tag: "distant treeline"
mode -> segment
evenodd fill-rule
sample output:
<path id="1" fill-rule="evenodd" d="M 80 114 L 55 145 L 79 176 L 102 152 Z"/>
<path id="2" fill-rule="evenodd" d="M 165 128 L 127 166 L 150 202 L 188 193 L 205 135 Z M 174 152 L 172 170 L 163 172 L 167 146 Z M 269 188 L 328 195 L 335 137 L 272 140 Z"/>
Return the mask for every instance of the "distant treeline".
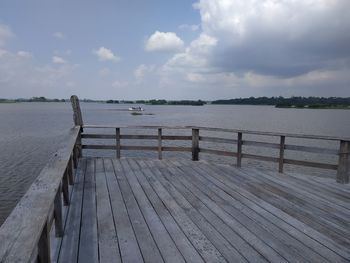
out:
<path id="1" fill-rule="evenodd" d="M 64 102 L 67 100 L 63 99 L 50 99 L 43 97 L 33 97 L 29 99 L 20 98 L 16 99 L 6 99 L 0 98 L 0 103 L 5 103 L 22 102 Z"/>
<path id="2" fill-rule="evenodd" d="M 207 103 L 206 102 L 201 100 L 184 100 L 172 101 L 168 101 L 163 99 L 155 100 L 157 99 L 154 99 L 150 100 L 144 100 L 128 101 L 122 100 L 124 101 L 112 100 L 107 100 L 106 103 L 111 103 L 111 104 L 120 103 L 135 104 L 133 103 L 140 104 L 159 105 L 182 105 L 201 106 Z"/>
<path id="3" fill-rule="evenodd" d="M 343 106 L 345 107 L 350 106 L 350 97 L 345 98 L 341 97 L 292 97 L 288 98 L 280 97 L 250 97 L 248 98 L 240 98 L 224 100 L 220 100 L 212 101 L 212 104 L 223 104 L 246 105 L 273 105 L 277 107 L 296 107 L 301 108 L 305 107 L 314 108 L 319 108 L 339 106 Z"/>

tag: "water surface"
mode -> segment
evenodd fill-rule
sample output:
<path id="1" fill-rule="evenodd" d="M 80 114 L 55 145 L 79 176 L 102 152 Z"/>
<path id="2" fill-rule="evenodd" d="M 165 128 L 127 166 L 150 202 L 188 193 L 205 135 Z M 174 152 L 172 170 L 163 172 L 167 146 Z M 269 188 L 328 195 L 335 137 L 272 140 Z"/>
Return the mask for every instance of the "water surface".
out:
<path id="1" fill-rule="evenodd" d="M 285 109 L 278 109 L 268 106 L 208 105 L 199 107 L 193 106 L 153 106 L 145 105 L 146 112 L 155 114 L 153 115 L 133 116 L 127 111 L 128 105 L 89 103 L 81 103 L 85 124 L 114 124 L 123 126 L 128 125 L 138 125 L 201 126 L 231 128 L 251 130 L 324 135 L 345 136 L 350 137 L 350 111 L 344 110 Z M 64 144 L 66 133 L 73 124 L 71 107 L 69 103 L 15 103 L 13 104 L 0 104 L 0 197 L 0 224 L 1 224 L 55 151 Z M 333 143 L 329 143 L 329 147 L 338 147 Z M 226 158 L 217 158 L 225 162 Z M 267 165 L 258 163 L 257 165 Z"/>

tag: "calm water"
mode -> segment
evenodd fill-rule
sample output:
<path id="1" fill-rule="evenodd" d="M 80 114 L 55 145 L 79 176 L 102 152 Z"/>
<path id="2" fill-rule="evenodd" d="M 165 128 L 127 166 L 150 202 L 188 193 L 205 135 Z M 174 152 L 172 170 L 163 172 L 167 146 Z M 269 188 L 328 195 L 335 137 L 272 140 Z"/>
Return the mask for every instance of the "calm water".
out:
<path id="1" fill-rule="evenodd" d="M 181 106 L 144 106 L 147 112 L 155 115 L 131 116 L 129 112 L 120 109 L 127 109 L 128 105 L 114 105 L 91 103 L 81 103 L 84 121 L 87 124 L 151 125 L 167 125 L 178 126 L 187 125 L 232 128 L 253 130 L 343 136 L 350 136 L 350 111 L 344 110 L 278 109 L 268 106 L 233 106 L 229 105 L 221 106 L 208 105 L 203 107 Z M 15 104 L 0 104 L 0 196 L 0 225 L 16 203 L 26 191 L 35 178 L 51 156 L 64 142 L 67 130 L 73 125 L 71 107 L 69 103 L 19 103 Z M 329 143 L 327 146 L 337 148 L 336 144 Z M 256 165 L 267 165 L 258 163 Z M 223 162 L 228 161 L 222 158 Z"/>

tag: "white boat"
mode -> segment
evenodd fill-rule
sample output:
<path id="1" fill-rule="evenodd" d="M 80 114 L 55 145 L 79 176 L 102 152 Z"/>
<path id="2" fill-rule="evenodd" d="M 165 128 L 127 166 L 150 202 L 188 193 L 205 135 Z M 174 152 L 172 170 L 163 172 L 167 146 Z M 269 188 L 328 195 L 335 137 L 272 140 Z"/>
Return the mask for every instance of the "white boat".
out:
<path id="1" fill-rule="evenodd" d="M 127 109 L 130 111 L 144 111 L 144 109 L 143 108 L 139 106 L 140 107 L 131 107 Z"/>

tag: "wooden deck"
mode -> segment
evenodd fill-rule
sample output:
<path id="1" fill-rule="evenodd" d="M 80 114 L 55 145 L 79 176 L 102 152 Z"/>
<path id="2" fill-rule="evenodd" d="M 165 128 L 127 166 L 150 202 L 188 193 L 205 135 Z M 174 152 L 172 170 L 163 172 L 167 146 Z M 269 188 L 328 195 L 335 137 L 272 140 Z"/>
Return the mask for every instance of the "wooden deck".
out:
<path id="1" fill-rule="evenodd" d="M 84 159 L 80 160 L 72 193 L 71 202 L 66 218 L 64 235 L 52 257 L 59 262 L 248 262 L 350 262 L 350 186 L 337 184 L 333 179 L 318 179 L 313 177 L 283 174 L 253 169 L 212 164 L 204 161 L 195 162 L 186 160 L 114 159 Z"/>

